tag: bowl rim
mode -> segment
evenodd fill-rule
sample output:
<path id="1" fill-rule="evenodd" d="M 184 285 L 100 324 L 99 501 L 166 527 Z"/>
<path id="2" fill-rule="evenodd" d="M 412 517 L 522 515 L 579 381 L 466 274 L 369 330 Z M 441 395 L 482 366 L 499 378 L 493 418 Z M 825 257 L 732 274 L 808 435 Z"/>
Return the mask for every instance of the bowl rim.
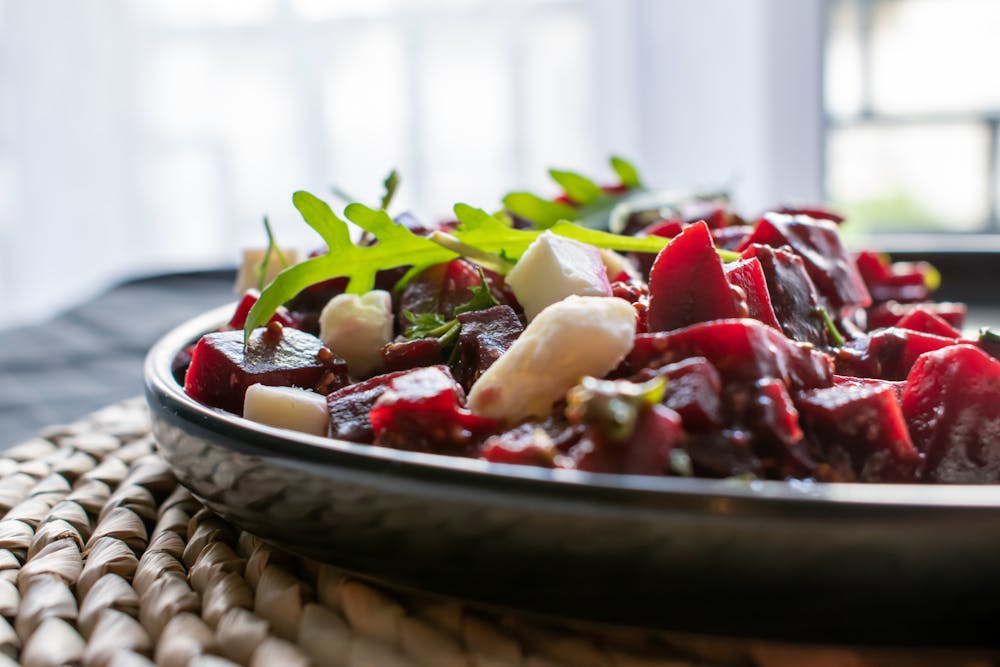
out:
<path id="1" fill-rule="evenodd" d="M 433 482 L 500 489 L 510 488 L 568 499 L 586 497 L 638 506 L 703 508 L 715 513 L 798 513 L 813 514 L 817 509 L 856 517 L 873 512 L 888 513 L 977 511 L 994 512 L 1000 508 L 1000 484 L 897 484 L 719 479 L 601 473 L 489 462 L 481 459 L 397 450 L 290 431 L 268 426 L 204 405 L 189 397 L 173 376 L 172 361 L 183 348 L 227 321 L 235 306 L 235 301 L 195 316 L 166 333 L 150 349 L 143 364 L 147 400 L 154 412 L 160 411 L 213 432 L 223 433 L 246 446 L 244 451 L 296 465 L 327 464 Z"/>

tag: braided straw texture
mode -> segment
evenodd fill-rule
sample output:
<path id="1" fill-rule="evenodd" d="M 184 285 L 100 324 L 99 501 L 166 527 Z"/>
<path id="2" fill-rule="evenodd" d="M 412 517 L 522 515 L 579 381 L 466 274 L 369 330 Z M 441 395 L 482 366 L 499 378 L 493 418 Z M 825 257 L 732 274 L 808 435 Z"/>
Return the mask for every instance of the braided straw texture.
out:
<path id="1" fill-rule="evenodd" d="M 456 601 L 395 593 L 352 578 L 337 569 L 282 552 L 218 518 L 181 487 L 156 452 L 143 402 L 133 400 L 104 409 L 77 423 L 46 429 L 39 437 L 0 453 L 0 665 L 137 667 L 145 665 L 216 667 L 232 666 L 441 667 L 636 667 L 706 665 L 755 665 L 759 667 L 953 664 L 983 666 L 998 664 L 985 655 L 946 653 L 913 655 L 832 648 L 806 648 L 573 625 L 545 625 L 510 614 L 477 612 Z"/>

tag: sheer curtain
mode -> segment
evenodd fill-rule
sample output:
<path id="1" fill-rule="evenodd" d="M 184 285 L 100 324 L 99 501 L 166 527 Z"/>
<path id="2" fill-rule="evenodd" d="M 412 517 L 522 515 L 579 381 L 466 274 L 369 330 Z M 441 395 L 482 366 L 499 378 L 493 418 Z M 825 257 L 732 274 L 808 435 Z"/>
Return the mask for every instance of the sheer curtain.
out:
<path id="1" fill-rule="evenodd" d="M 609 176 L 603 161 L 610 152 L 632 157 L 651 181 L 678 188 L 727 186 L 750 209 L 781 198 L 818 198 L 821 189 L 822 139 L 820 87 L 821 0 L 676 1 L 640 0 L 211 0 L 178 2 L 173 0 L 0 0 L 0 289 L 1 327 L 44 316 L 129 275 L 232 264 L 241 246 L 260 243 L 262 215 L 268 214 L 281 242 L 303 247 L 316 241 L 290 205 L 290 192 L 303 188 L 327 196 L 334 185 L 362 200 L 376 202 L 385 172 L 396 166 L 404 176 L 399 205 L 429 217 L 445 215 L 455 200 L 494 207 L 505 190 L 522 186 L 550 192 L 544 168 L 557 165 Z"/>

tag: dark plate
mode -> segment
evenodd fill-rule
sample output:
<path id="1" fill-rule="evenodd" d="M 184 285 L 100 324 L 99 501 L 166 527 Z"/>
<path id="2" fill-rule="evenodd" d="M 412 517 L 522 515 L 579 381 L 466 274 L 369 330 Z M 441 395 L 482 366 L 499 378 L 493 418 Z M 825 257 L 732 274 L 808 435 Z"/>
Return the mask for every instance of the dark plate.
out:
<path id="1" fill-rule="evenodd" d="M 229 317 L 228 305 L 181 325 L 154 345 L 146 360 L 146 391 L 159 448 L 181 482 L 214 510 L 237 525 L 295 552 L 397 585 L 500 606 L 606 622 L 760 638 L 902 645 L 1000 646 L 1000 486 L 925 486 L 757 482 L 595 474 L 509 465 L 376 448 L 273 429 L 203 406 L 188 398 L 171 375 L 171 363 L 178 350 Z"/>

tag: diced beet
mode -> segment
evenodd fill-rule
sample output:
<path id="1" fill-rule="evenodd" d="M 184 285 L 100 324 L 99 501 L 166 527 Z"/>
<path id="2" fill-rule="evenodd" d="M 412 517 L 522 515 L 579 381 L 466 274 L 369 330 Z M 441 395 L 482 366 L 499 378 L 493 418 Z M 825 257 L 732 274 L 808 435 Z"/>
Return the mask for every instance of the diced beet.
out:
<path id="1" fill-rule="evenodd" d="M 527 423 L 505 432 L 488 437 L 480 447 L 480 455 L 488 461 L 499 463 L 520 464 L 548 467 L 554 467 L 558 452 L 553 441 L 542 428 L 535 424 Z"/>
<path id="2" fill-rule="evenodd" d="M 811 343 L 823 347 L 829 347 L 832 343 L 824 320 L 821 315 L 822 303 L 818 292 L 806 269 L 801 257 L 787 248 L 775 248 L 759 244 L 752 244 L 743 251 L 742 258 L 756 258 L 760 264 L 773 310 L 783 332 L 794 340 Z"/>
<path id="3" fill-rule="evenodd" d="M 950 302 L 924 302 L 903 304 L 895 301 L 889 301 L 867 309 L 867 325 L 869 330 L 895 326 L 902 317 L 918 308 L 934 314 L 946 321 L 950 326 L 957 330 L 961 330 L 964 325 L 968 307 L 964 303 Z"/>
<path id="4" fill-rule="evenodd" d="M 868 288 L 874 303 L 893 301 L 904 303 L 926 301 L 930 296 L 931 290 L 928 284 L 928 276 L 936 272 L 932 265 L 926 262 L 900 262 L 892 263 L 888 256 L 864 250 L 856 258 L 856 265 Z"/>
<path id="5" fill-rule="evenodd" d="M 347 380 L 346 363 L 330 355 L 326 362 L 317 356 L 324 345 L 317 337 L 291 328 L 285 328 L 274 335 L 270 329 L 259 328 L 252 332 L 245 350 L 242 331 L 229 331 L 207 334 L 200 339 L 191 355 L 191 362 L 185 377 L 185 392 L 199 402 L 242 415 L 244 397 L 247 387 L 257 383 L 272 386 L 291 386 L 313 389 L 329 371 L 342 375 L 341 384 Z"/>
<path id="6" fill-rule="evenodd" d="M 801 422 L 811 439 L 826 454 L 839 450 L 847 451 L 855 473 L 861 481 L 912 481 L 921 463 L 921 457 L 912 442 L 893 386 L 855 383 L 808 391 L 800 395 L 798 401 Z"/>
<path id="7" fill-rule="evenodd" d="M 409 371 L 399 371 L 379 375 L 334 391 L 326 397 L 331 421 L 330 437 L 337 439 L 363 443 L 371 443 L 375 434 L 368 416 L 376 401 L 385 391 L 392 380 Z"/>
<path id="8" fill-rule="evenodd" d="M 654 405 L 642 412 L 637 421 L 635 429 L 628 441 L 624 443 L 621 472 L 628 474 L 663 475 L 669 471 L 671 450 L 679 443 L 683 436 L 680 415 L 663 405 Z"/>
<path id="9" fill-rule="evenodd" d="M 924 476 L 928 481 L 966 483 L 1000 483 L 1000 363 L 973 345 L 960 344 L 924 355 L 915 364 L 908 378 L 902 401 L 902 410 L 915 445 L 925 456 Z"/>
<path id="10" fill-rule="evenodd" d="M 717 478 L 744 475 L 760 476 L 763 472 L 763 465 L 753 449 L 753 435 L 749 432 L 737 430 L 724 430 L 701 434 L 690 434 L 684 447 L 691 461 L 692 472 L 695 476 Z"/>
<path id="11" fill-rule="evenodd" d="M 499 305 L 487 309 L 459 314 L 457 318 L 460 324 L 460 330 L 456 360 L 453 365 L 456 377 L 467 390 L 501 355 L 505 353 L 524 330 L 522 323 L 513 309 L 505 305 Z"/>
<path id="12" fill-rule="evenodd" d="M 497 424 L 495 420 L 475 415 L 463 407 L 465 396 L 463 390 L 455 381 L 447 367 L 439 365 L 402 372 L 389 380 L 387 388 L 376 400 L 369 414 L 375 438 L 375 444 L 401 449 L 447 453 L 459 453 L 470 454 L 476 439 L 495 429 Z"/>
<path id="13" fill-rule="evenodd" d="M 890 266 L 890 261 L 887 255 L 870 251 L 861 251 L 856 255 L 855 262 L 860 274 L 868 287 L 870 292 L 873 285 L 883 283 L 892 277 L 892 272 Z"/>
<path id="14" fill-rule="evenodd" d="M 782 380 L 770 378 L 756 382 L 751 411 L 753 416 L 752 423 L 755 429 L 784 446 L 793 446 L 802 440 L 803 434 L 799 424 L 797 411 Z"/>
<path id="15" fill-rule="evenodd" d="M 718 229 L 712 229 L 712 236 L 715 244 L 718 248 L 726 250 L 734 251 L 743 244 L 745 240 L 752 232 L 753 228 L 747 225 L 736 225 Z"/>
<path id="16" fill-rule="evenodd" d="M 473 295 L 472 290 L 480 285 L 479 267 L 464 259 L 456 259 L 449 262 L 433 266 L 423 271 L 406 285 L 400 297 L 398 324 L 403 330 L 411 323 L 405 318 L 404 311 L 415 313 L 439 313 L 447 319 L 453 318 L 456 307 L 469 301 Z M 488 287 L 492 295 L 499 303 L 513 307 L 517 306 L 516 300 L 500 275 L 487 269 L 482 269 Z"/>
<path id="17" fill-rule="evenodd" d="M 791 390 L 830 386 L 833 378 L 833 363 L 830 357 L 806 344 L 796 343 L 772 328 L 752 319 L 733 319 L 700 323 L 672 332 L 637 335 L 630 357 L 631 368 L 657 367 L 690 357 L 701 356 L 707 359 L 727 382 L 753 383 L 762 378 L 782 379 Z"/>
<path id="18" fill-rule="evenodd" d="M 760 263 L 755 256 L 725 265 L 725 274 L 730 284 L 740 288 L 744 297 L 748 316 L 776 329 L 781 329 L 772 306 L 765 277 Z"/>
<path id="19" fill-rule="evenodd" d="M 841 243 L 836 227 L 833 223 L 804 216 L 791 216 L 768 212 L 758 223 L 753 233 L 746 240 L 740 251 L 755 243 L 777 247 L 788 245 L 803 258 L 807 272 L 821 294 L 839 314 L 842 309 L 857 306 L 867 306 L 871 304 L 871 296 L 855 264 Z"/>
<path id="20" fill-rule="evenodd" d="M 383 364 L 386 372 L 399 371 L 414 368 L 439 364 L 444 362 L 445 351 L 440 342 L 437 338 L 430 337 L 418 339 L 404 339 L 390 343 L 382 349 Z"/>
<path id="21" fill-rule="evenodd" d="M 899 381 L 885 380 L 877 378 L 870 378 L 838 375 L 834 375 L 834 386 L 840 386 L 855 387 L 863 389 L 868 388 L 876 389 L 889 388 L 895 393 L 897 400 L 901 400 L 902 395 L 906 384 L 905 380 Z"/>
<path id="22" fill-rule="evenodd" d="M 844 222 L 844 217 L 833 211 L 821 205 L 811 205 L 809 206 L 783 206 L 775 210 L 778 213 L 795 216 L 802 215 L 819 220 L 826 220 L 839 225 Z"/>
<path id="23" fill-rule="evenodd" d="M 650 301 L 648 315 L 648 326 L 650 331 L 668 331 L 699 322 L 717 319 L 738 317 L 739 313 L 732 289 L 725 277 L 722 262 L 715 248 L 707 225 L 700 221 L 687 227 L 658 254 L 650 274 Z"/>
<path id="24" fill-rule="evenodd" d="M 648 236 L 658 236 L 670 239 L 674 238 L 681 233 L 684 227 L 684 222 L 675 218 L 662 220 L 652 223 L 643 230 L 643 235 Z"/>
<path id="25" fill-rule="evenodd" d="M 666 375 L 667 383 L 662 403 L 679 414 L 685 430 L 699 432 L 717 429 L 723 427 L 724 419 L 721 400 L 722 381 L 716 368 L 703 357 L 693 357 L 655 369 L 645 369 L 634 379 L 640 383 L 657 376 Z"/>
<path id="26" fill-rule="evenodd" d="M 961 336 L 960 332 L 939 316 L 923 308 L 918 307 L 902 317 L 896 324 L 898 328 L 950 338 L 957 338 Z"/>
<path id="27" fill-rule="evenodd" d="M 240 300 L 231 319 L 227 325 L 233 329 L 242 330 L 245 324 L 248 314 L 259 298 L 260 293 L 256 290 L 250 288 L 243 296 Z M 284 306 L 279 306 L 274 314 L 269 321 L 275 321 L 285 327 L 296 327 L 296 321 Z"/>
<path id="28" fill-rule="evenodd" d="M 838 374 L 894 380 L 904 380 L 920 355 L 956 344 L 956 339 L 897 328 L 891 328 L 876 331 L 865 337 L 852 341 L 838 352 L 836 359 L 836 367 Z"/>

